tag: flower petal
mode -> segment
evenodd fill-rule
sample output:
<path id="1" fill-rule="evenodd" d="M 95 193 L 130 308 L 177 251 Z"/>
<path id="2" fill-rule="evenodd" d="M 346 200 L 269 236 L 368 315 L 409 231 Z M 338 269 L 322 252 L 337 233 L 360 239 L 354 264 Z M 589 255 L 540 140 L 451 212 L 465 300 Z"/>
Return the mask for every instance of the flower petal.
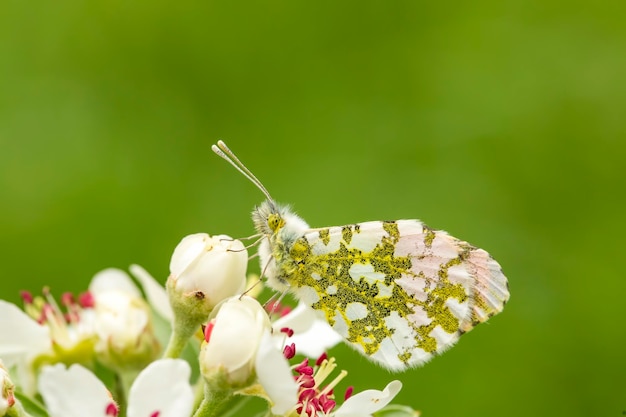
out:
<path id="1" fill-rule="evenodd" d="M 298 385 L 293 379 L 291 370 L 287 361 L 279 350 L 275 346 L 268 330 L 263 336 L 257 353 L 255 365 L 258 380 L 273 403 L 271 411 L 274 414 L 280 415 L 285 414 L 295 406 L 297 402 L 297 397 Z"/>
<path id="2" fill-rule="evenodd" d="M 334 417 L 366 417 L 383 408 L 393 400 L 402 387 L 402 383 L 396 380 L 389 383 L 382 391 L 374 390 L 367 390 L 359 393 L 351 397 L 334 413 Z"/>
<path id="3" fill-rule="evenodd" d="M 89 291 L 93 293 L 96 298 L 99 293 L 111 291 L 122 291 L 133 297 L 138 298 L 142 297 L 141 293 L 126 272 L 116 268 L 108 268 L 99 272 L 93 277 L 89 286 Z"/>
<path id="4" fill-rule="evenodd" d="M 305 355 L 312 358 L 317 358 L 323 353 L 343 340 L 341 336 L 329 326 L 326 321 L 319 318 L 313 309 L 300 302 L 297 307 L 288 314 L 274 322 L 274 329 L 280 329 L 286 327 L 294 330 L 294 335 L 289 338 L 289 343 L 295 343 L 298 353 Z"/>
<path id="5" fill-rule="evenodd" d="M 106 411 L 108 406 L 113 402 L 108 391 L 102 382 L 90 371 L 80 365 L 76 364 L 67 369 L 62 363 L 57 365 L 44 367 L 39 378 L 39 390 L 46 404 L 50 417 L 89 417 L 107 416 Z"/>
<path id="6" fill-rule="evenodd" d="M 39 324 L 16 306 L 6 301 L 0 300 L 0 355 L 8 368 L 17 363 L 29 358 L 39 353 L 45 352 L 51 348 L 51 341 L 48 327 Z"/>
<path id="7" fill-rule="evenodd" d="M 130 266 L 130 270 L 133 275 L 140 283 L 150 304 L 159 315 L 170 322 L 173 320 L 173 312 L 168 299 L 167 293 L 163 285 L 159 284 L 143 267 L 135 264 Z"/>
<path id="8" fill-rule="evenodd" d="M 213 326 L 208 343 L 202 345 L 200 356 L 201 371 L 206 380 L 211 380 L 213 375 L 226 373 L 227 382 L 236 385 L 245 383 L 251 376 L 255 365 L 255 355 L 264 334 L 270 327 L 269 317 L 261 305 L 256 299 L 246 296 L 234 296 L 220 304 L 213 321 L 213 313 L 210 317 Z"/>
<path id="9" fill-rule="evenodd" d="M 161 359 L 152 363 L 141 372 L 130 389 L 128 413 L 128 417 L 143 417 L 158 414 L 159 417 L 187 417 L 191 415 L 194 401 L 194 394 L 189 382 L 191 371 L 189 364 L 185 361 L 180 359 Z"/>
<path id="10" fill-rule="evenodd" d="M 204 241 L 210 239 L 209 235 L 205 233 L 198 233 L 189 235 L 183 238 L 176 247 L 172 256 L 170 263 L 170 272 L 177 276 L 181 274 L 191 265 L 194 260 L 202 254 L 205 249 L 205 245 Z"/>

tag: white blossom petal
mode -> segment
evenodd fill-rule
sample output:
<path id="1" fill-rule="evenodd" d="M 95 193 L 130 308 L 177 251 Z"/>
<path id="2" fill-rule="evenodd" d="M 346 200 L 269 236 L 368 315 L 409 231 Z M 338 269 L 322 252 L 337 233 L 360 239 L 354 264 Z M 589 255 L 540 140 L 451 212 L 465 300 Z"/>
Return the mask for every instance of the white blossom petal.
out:
<path id="1" fill-rule="evenodd" d="M 213 326 L 208 343 L 202 345 L 200 356 L 201 372 L 205 378 L 210 379 L 214 373 L 221 374 L 226 371 L 228 383 L 239 384 L 244 383 L 251 377 L 254 367 L 255 356 L 264 333 L 271 327 L 267 314 L 261 305 L 256 299 L 246 296 L 235 296 L 220 304 L 214 319 L 212 320 Z"/>
<path id="2" fill-rule="evenodd" d="M 52 366 L 47 366 L 43 368 L 39 378 L 39 390 L 45 402 L 50 417 L 106 417 L 107 407 L 113 402 L 108 391 L 102 382 L 90 371 L 80 365 L 76 364 L 67 369 L 62 363 Z"/>
<path id="3" fill-rule="evenodd" d="M 158 417 L 187 417 L 191 415 L 194 402 L 194 394 L 189 382 L 191 371 L 189 364 L 185 361 L 180 359 L 161 359 L 152 363 L 141 372 L 131 387 L 129 398 L 128 417 L 144 417 L 149 416 L 158 411 Z"/>
<path id="4" fill-rule="evenodd" d="M 173 312 L 169 302 L 168 296 L 164 286 L 160 284 L 141 266 L 134 264 L 129 267 L 131 272 L 140 283 L 150 304 L 158 314 L 169 322 L 173 322 Z"/>
<path id="5" fill-rule="evenodd" d="M 330 327 L 326 321 L 318 317 L 315 311 L 304 303 L 299 303 L 297 307 L 283 317 L 280 318 L 273 323 L 273 327 L 278 330 L 285 327 L 292 329 L 295 333 L 288 340 L 289 343 L 295 343 L 298 354 L 299 353 L 312 358 L 316 358 L 329 349 L 341 342 L 343 339 L 339 334 Z"/>
<path id="6" fill-rule="evenodd" d="M 118 346 L 128 345 L 132 346 L 147 327 L 149 322 L 149 311 L 147 304 L 143 303 L 141 299 L 133 299 L 123 292 L 113 291 L 108 291 L 96 297 L 96 332 L 100 338 L 100 342 L 104 344 L 114 344 Z"/>
<path id="7" fill-rule="evenodd" d="M 30 357 L 47 351 L 51 349 L 51 344 L 49 328 L 39 324 L 16 306 L 3 300 L 0 300 L 0 355 L 8 368 L 19 362 L 22 362 Z"/>
<path id="8" fill-rule="evenodd" d="M 142 297 L 141 293 L 126 272 L 116 268 L 108 268 L 99 272 L 93 277 L 88 290 L 97 297 L 98 294 L 111 291 L 122 291 L 135 298 L 140 298 Z"/>
<path id="9" fill-rule="evenodd" d="M 204 233 L 198 233 L 184 237 L 175 249 L 170 262 L 170 272 L 175 275 L 181 275 L 196 259 L 202 255 L 205 250 L 205 240 L 210 239 L 209 235 Z"/>
<path id="10" fill-rule="evenodd" d="M 335 417 L 367 417 L 389 404 L 402 388 L 402 383 L 396 380 L 389 383 L 382 391 L 374 390 L 366 390 L 355 395 L 346 400 L 343 404 L 333 415 Z"/>
<path id="11" fill-rule="evenodd" d="M 298 384 L 294 381 L 291 370 L 287 361 L 280 350 L 276 348 L 273 342 L 269 330 L 263 334 L 257 354 L 255 366 L 258 380 L 273 403 L 271 410 L 273 414 L 281 415 L 286 413 L 296 405 L 297 401 Z"/>

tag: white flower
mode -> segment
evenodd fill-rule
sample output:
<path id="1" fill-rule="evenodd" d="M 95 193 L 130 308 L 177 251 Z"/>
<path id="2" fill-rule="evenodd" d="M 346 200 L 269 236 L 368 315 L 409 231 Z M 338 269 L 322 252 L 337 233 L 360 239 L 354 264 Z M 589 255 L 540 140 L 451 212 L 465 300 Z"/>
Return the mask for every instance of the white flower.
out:
<path id="1" fill-rule="evenodd" d="M 110 268 L 102 271 L 95 275 L 90 284 L 89 289 L 95 300 L 95 314 L 94 325 L 98 339 L 95 350 L 99 358 L 106 364 L 116 369 L 121 368 L 136 368 L 141 367 L 153 360 L 159 353 L 159 345 L 153 332 L 149 307 L 143 299 L 139 290 L 126 273 L 118 269 Z"/>
<path id="2" fill-rule="evenodd" d="M 0 416 L 4 416 L 9 408 L 13 406 L 15 402 L 14 391 L 14 386 L 6 369 L 3 363 L 0 359 Z"/>
<path id="3" fill-rule="evenodd" d="M 31 361 L 35 357 L 45 352 L 51 351 L 52 345 L 50 334 L 50 329 L 46 326 L 38 323 L 24 312 L 16 306 L 3 300 L 0 300 L 0 355 L 5 361 L 7 366 L 11 367 L 16 364 L 21 365 Z"/>
<path id="4" fill-rule="evenodd" d="M 92 361 L 94 336 L 90 298 L 87 294 L 77 303 L 70 294 L 65 294 L 63 298 L 66 310 L 62 311 L 50 294 L 45 291 L 45 298 L 38 297 L 35 301 L 30 294 L 24 294 L 26 313 L 13 304 L 0 300 L 0 354 L 9 368 L 16 367 L 18 381 L 23 390 L 28 394 L 32 394 L 35 387 L 35 372 L 37 367 L 47 363 L 54 363 L 61 360 L 88 363 Z"/>
<path id="5" fill-rule="evenodd" d="M 289 339 L 289 343 L 295 343 L 299 353 L 312 358 L 317 358 L 329 349 L 344 340 L 336 331 L 334 331 L 326 321 L 320 318 L 314 310 L 303 303 L 299 303 L 297 307 L 284 316 L 273 322 L 273 326 L 275 330 L 274 334 L 281 335 L 276 330 L 287 328 L 291 329 L 294 333 Z"/>
<path id="6" fill-rule="evenodd" d="M 293 379 L 289 365 L 279 349 L 277 349 L 270 335 L 270 325 L 269 318 L 261 305 L 254 298 L 243 296 L 230 298 L 222 303 L 210 319 L 206 332 L 205 340 L 200 353 L 200 361 L 201 371 L 210 386 L 226 379 L 233 389 L 250 387 L 254 382 L 256 377 L 263 388 L 267 398 L 271 401 L 273 414 L 282 414 L 293 407 L 297 401 L 297 385 Z"/>
<path id="7" fill-rule="evenodd" d="M 248 257 L 247 251 L 241 242 L 224 235 L 210 236 L 204 232 L 185 236 L 175 249 L 170 262 L 170 270 L 171 274 L 168 280 L 168 286 L 173 286 L 177 292 L 181 292 L 185 295 L 194 295 L 200 292 L 206 304 L 212 308 L 224 299 L 242 292 L 245 288 Z"/>
<path id="8" fill-rule="evenodd" d="M 367 390 L 359 393 L 347 399 L 341 406 L 341 407 L 332 414 L 333 417 L 368 417 L 380 410 L 389 404 L 402 388 L 402 384 L 399 380 L 394 380 L 387 385 L 382 391 L 374 390 Z"/>
<path id="9" fill-rule="evenodd" d="M 270 322 L 266 312 L 256 299 L 246 296 L 239 297 L 235 296 L 229 299 L 220 305 L 215 316 L 211 317 L 205 331 L 205 339 L 200 352 L 200 359 L 201 371 L 206 380 L 210 380 L 216 375 L 224 374 L 228 383 L 236 387 L 248 385 L 253 376 L 256 354 L 262 337 L 266 330 L 270 330 Z"/>
<path id="10" fill-rule="evenodd" d="M 50 417 L 109 417 L 117 415 L 117 407 L 105 386 L 95 375 L 85 368 L 76 364 L 66 368 L 61 364 L 43 368 L 39 381 L 39 389 L 47 407 Z M 141 372 L 130 389 L 127 417 L 144 417 L 154 415 L 161 417 L 188 417 L 192 413 L 194 394 L 189 382 L 191 371 L 186 361 L 178 359 L 162 359 L 152 363 Z"/>

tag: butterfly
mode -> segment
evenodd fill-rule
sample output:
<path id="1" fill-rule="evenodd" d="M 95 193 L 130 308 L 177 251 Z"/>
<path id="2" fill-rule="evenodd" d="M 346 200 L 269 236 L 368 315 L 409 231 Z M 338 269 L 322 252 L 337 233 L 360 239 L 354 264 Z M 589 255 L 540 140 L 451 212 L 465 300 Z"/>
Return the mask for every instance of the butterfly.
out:
<path id="1" fill-rule="evenodd" d="M 439 230 L 434 230 L 418 220 L 374 221 L 334 227 L 312 228 L 287 206 L 276 203 L 264 186 L 223 142 L 219 141 L 212 149 L 236 168 L 264 193 L 266 200 L 254 209 L 252 216 L 255 228 L 262 238 L 259 248 L 261 267 L 270 287 L 282 293 L 288 292 L 315 310 L 354 348 L 369 359 L 392 371 L 400 371 L 420 365 L 453 345 L 460 336 L 501 311 L 509 298 L 508 282 L 499 264 L 486 252 Z"/>

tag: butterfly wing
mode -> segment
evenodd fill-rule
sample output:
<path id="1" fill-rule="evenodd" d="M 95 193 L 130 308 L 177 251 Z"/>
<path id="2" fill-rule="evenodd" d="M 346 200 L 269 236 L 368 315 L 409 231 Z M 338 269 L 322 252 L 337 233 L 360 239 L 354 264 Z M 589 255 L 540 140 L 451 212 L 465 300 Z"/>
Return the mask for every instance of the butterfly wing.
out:
<path id="1" fill-rule="evenodd" d="M 289 283 L 293 292 L 302 300 L 324 315 L 329 324 L 355 348 L 370 359 L 391 370 L 403 370 L 423 363 L 453 345 L 462 334 L 501 311 L 509 297 L 507 281 L 498 263 L 484 250 L 476 248 L 441 231 L 435 231 L 416 220 L 401 220 L 392 222 L 369 222 L 346 226 L 310 230 L 293 243 L 288 252 L 295 268 L 290 272 Z"/>

